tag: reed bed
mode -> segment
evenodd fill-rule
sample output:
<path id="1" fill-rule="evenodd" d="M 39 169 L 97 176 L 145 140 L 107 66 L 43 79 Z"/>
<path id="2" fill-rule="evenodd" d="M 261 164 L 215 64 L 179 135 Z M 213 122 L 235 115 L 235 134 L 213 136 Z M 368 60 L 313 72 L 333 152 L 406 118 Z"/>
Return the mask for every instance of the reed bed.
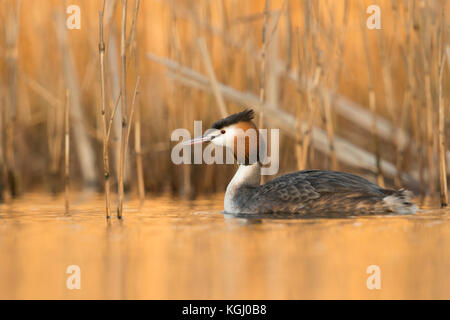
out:
<path id="1" fill-rule="evenodd" d="M 227 0 L 114 0 L 102 1 L 78 0 L 70 2 L 81 8 L 81 29 L 66 29 L 66 5 L 59 1 L 6 0 L 0 4 L 0 41 L 2 56 L 0 67 L 0 100 L 2 105 L 0 127 L 0 192 L 3 199 L 10 199 L 28 191 L 41 190 L 57 193 L 65 189 L 67 153 L 64 157 L 64 105 L 70 105 L 70 174 L 71 190 L 94 190 L 105 192 L 106 213 L 110 217 L 110 204 L 117 193 L 118 217 L 122 217 L 123 203 L 127 192 L 139 195 L 142 203 L 147 193 L 166 192 L 190 198 L 212 192 L 222 192 L 235 170 L 234 166 L 174 165 L 171 161 L 171 132 L 178 128 L 186 128 L 193 132 L 193 120 L 203 120 L 204 131 L 215 120 L 249 106 L 258 112 L 258 122 L 264 128 L 280 128 L 280 174 L 303 168 L 338 169 L 358 173 L 388 187 L 408 188 L 435 204 L 447 205 L 448 201 L 450 118 L 450 4 L 443 0 L 363 1 L 261 0 L 249 1 Z M 381 30 L 369 30 L 366 26 L 368 5 L 378 5 L 381 9 Z M 65 104 L 65 90 L 71 92 Z"/>

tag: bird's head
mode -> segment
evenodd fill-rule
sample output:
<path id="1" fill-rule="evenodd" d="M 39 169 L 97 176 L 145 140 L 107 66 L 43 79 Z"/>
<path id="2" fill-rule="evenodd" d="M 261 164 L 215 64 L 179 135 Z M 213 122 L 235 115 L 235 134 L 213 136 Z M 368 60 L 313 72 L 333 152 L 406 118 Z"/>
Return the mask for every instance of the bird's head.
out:
<path id="1" fill-rule="evenodd" d="M 252 120 L 254 119 L 254 111 L 250 109 L 229 116 L 223 119 L 216 121 L 206 133 L 202 136 L 185 142 L 187 144 L 193 144 L 210 142 L 218 146 L 226 147 L 232 150 L 239 164 L 252 164 L 259 160 L 259 133 L 256 126 Z"/>

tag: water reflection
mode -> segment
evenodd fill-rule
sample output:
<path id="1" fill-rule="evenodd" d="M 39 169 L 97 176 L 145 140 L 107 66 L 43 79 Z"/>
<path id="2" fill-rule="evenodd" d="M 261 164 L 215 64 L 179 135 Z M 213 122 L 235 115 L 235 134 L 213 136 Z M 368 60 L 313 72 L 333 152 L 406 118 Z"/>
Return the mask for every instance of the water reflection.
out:
<path id="1" fill-rule="evenodd" d="M 11 204 L 1 205 L 0 217 L 0 298 L 61 298 L 65 299 L 92 298 L 120 299 L 211 298 L 235 299 L 370 298 L 450 298 L 450 249 L 450 210 L 426 210 L 415 216 L 396 216 L 323 219 L 319 218 L 297 219 L 274 216 L 270 217 L 231 216 L 223 213 L 222 195 L 190 202 L 162 197 L 148 199 L 139 210 L 139 201 L 128 201 L 123 222 L 113 218 L 108 224 L 104 218 L 103 199 L 99 197 L 74 201 L 69 215 L 64 215 L 64 199 L 34 194 Z M 381 270 L 381 290 L 368 290 L 366 286 L 366 270 L 369 265 L 379 265 Z M 81 269 L 81 290 L 67 290 L 66 285 L 68 265 L 78 265 Z"/>

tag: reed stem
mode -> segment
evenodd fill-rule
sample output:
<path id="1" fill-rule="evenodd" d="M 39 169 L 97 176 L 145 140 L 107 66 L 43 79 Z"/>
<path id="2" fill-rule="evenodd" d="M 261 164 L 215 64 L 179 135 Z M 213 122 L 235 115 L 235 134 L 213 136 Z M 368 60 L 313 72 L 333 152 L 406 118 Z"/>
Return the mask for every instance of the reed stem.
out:
<path id="1" fill-rule="evenodd" d="M 131 107 L 130 113 L 128 118 L 130 123 L 132 123 L 135 111 L 135 106 L 137 97 L 139 93 L 138 88 L 139 88 L 140 80 L 140 76 L 137 76 L 132 102 Z M 125 148 L 127 148 L 130 134 L 131 130 L 131 126 L 130 124 L 127 128 L 127 132 Z"/>
<path id="2" fill-rule="evenodd" d="M 381 154 L 379 141 L 378 136 L 377 122 L 376 118 L 377 114 L 377 106 L 376 95 L 374 85 L 374 75 L 373 66 L 371 60 L 369 48 L 368 38 L 365 21 L 365 12 L 363 6 L 362 1 L 360 0 L 361 20 L 361 27 L 363 38 L 363 45 L 366 59 L 368 74 L 368 87 L 369 107 L 371 111 L 372 115 L 372 123 L 371 132 L 374 145 L 374 150 L 376 159 L 377 175 L 377 181 L 380 186 L 384 187 L 384 180 L 383 173 L 381 165 Z"/>
<path id="3" fill-rule="evenodd" d="M 109 219 L 110 217 L 110 179 L 109 156 L 108 133 L 106 117 L 106 106 L 105 83 L 105 66 L 104 62 L 105 52 L 105 48 L 103 28 L 103 19 L 105 6 L 105 2 L 104 0 L 102 10 L 99 14 L 99 28 L 100 32 L 99 49 L 100 61 L 101 83 L 101 99 L 102 103 L 101 108 L 101 114 L 103 129 L 103 154 L 104 176 L 105 209 L 106 213 L 106 218 Z"/>
<path id="4" fill-rule="evenodd" d="M 440 179 L 440 201 L 441 207 L 446 207 L 448 204 L 448 195 L 447 172 L 446 154 L 445 133 L 445 109 L 443 89 L 443 77 L 446 57 L 444 54 L 440 63 L 439 80 L 439 157 Z"/>
<path id="5" fill-rule="evenodd" d="M 222 118 L 226 117 L 228 114 L 225 102 L 221 93 L 218 87 L 218 82 L 214 70 L 208 50 L 207 44 L 204 38 L 199 38 L 197 43 L 201 53 L 206 71 L 210 80 L 210 83 Z"/>
<path id="6" fill-rule="evenodd" d="M 135 145 L 136 163 L 136 167 L 138 182 L 138 192 L 141 205 L 145 199 L 145 189 L 143 169 L 142 151 L 141 140 L 141 115 L 140 104 L 138 103 L 136 107 L 136 113 L 134 122 L 135 128 L 134 127 L 135 133 Z"/>
<path id="7" fill-rule="evenodd" d="M 125 160 L 126 144 L 126 140 L 128 129 L 127 117 L 126 84 L 126 73 L 127 69 L 126 62 L 127 64 L 126 55 L 126 27 L 127 5 L 127 0 L 122 0 L 122 16 L 121 39 L 121 59 L 122 63 L 121 84 L 121 93 L 122 91 L 121 100 L 122 122 L 121 146 L 120 150 L 119 171 L 118 196 L 118 201 L 117 216 L 120 220 L 122 217 L 124 194 L 124 168 Z"/>
<path id="8" fill-rule="evenodd" d="M 259 99 L 261 104 L 265 103 L 265 86 L 266 82 L 265 79 L 266 65 L 267 37 L 266 38 L 267 29 L 270 4 L 270 0 L 265 0 L 264 14 L 264 18 L 262 32 L 262 40 L 261 63 L 260 82 Z M 258 127 L 262 129 L 264 125 L 264 111 L 260 112 Z"/>
<path id="9" fill-rule="evenodd" d="M 21 1 L 10 2 L 12 6 L 11 12 L 7 12 L 7 18 L 4 30 L 5 30 L 5 62 L 7 81 L 6 87 L 8 88 L 7 100 L 8 104 L 8 112 L 5 119 L 6 123 L 5 148 L 5 156 L 7 172 L 7 181 L 11 198 L 15 198 L 19 194 L 18 185 L 18 176 L 15 163 L 15 141 L 17 121 L 18 96 L 17 92 L 18 86 L 18 44 L 19 22 Z M 4 6 L 9 6 L 5 2 Z"/>
<path id="10" fill-rule="evenodd" d="M 69 101 L 70 95 L 69 90 L 66 90 L 65 113 L 65 209 L 67 214 L 69 212 L 70 182 L 70 121 L 69 123 L 70 117 L 70 99 Z"/>
<path id="11" fill-rule="evenodd" d="M 445 0 L 441 0 L 441 21 L 439 43 L 439 53 L 438 57 L 439 61 L 438 68 L 439 66 L 438 78 L 439 76 L 438 85 L 438 106 L 439 110 L 438 115 L 438 134 L 439 156 L 439 165 L 440 187 L 440 201 L 441 207 L 446 207 L 448 204 L 448 196 L 447 173 L 446 153 L 445 132 L 445 108 L 443 88 L 444 69 L 446 64 L 445 31 L 445 12 L 446 2 Z"/>
<path id="12" fill-rule="evenodd" d="M 134 134 L 135 143 L 134 143 L 136 158 L 136 170 L 138 182 L 138 192 L 141 206 L 145 199 L 145 189 L 143 167 L 142 153 L 141 138 L 141 112 L 140 103 L 137 103 L 135 108 L 134 125 L 135 126 L 134 130 L 135 136 Z M 135 0 L 135 6 L 133 15 L 133 19 L 128 41 L 128 45 L 131 46 L 130 52 L 133 52 L 134 59 L 135 65 L 135 70 L 139 70 L 138 64 L 138 60 L 136 34 L 136 26 L 140 3 L 140 0 Z"/>

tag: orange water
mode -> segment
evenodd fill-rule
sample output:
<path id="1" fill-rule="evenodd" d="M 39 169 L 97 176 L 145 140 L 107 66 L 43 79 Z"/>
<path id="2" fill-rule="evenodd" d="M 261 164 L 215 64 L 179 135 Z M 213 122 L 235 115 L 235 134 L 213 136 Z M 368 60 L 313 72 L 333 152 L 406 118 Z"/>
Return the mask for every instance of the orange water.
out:
<path id="1" fill-rule="evenodd" d="M 64 200 L 40 194 L 30 194 L 15 202 L 1 205 L 0 218 L 0 298 L 120 299 L 250 299 L 389 298 L 450 298 L 450 210 L 427 210 L 414 216 L 292 220 L 273 219 L 253 220 L 238 219 L 222 215 L 222 195 L 192 202 L 166 197 L 150 197 L 139 210 L 138 201 L 127 201 L 123 222 L 113 218 L 109 224 L 105 221 L 102 197 L 77 195 L 73 197 L 70 214 L 64 214 Z M 66 272 L 68 265 L 80 266 L 81 289 L 68 290 L 65 282 L 69 276 Z M 366 270 L 369 265 L 379 265 L 381 289 L 368 290 L 366 283 L 368 276 Z"/>

